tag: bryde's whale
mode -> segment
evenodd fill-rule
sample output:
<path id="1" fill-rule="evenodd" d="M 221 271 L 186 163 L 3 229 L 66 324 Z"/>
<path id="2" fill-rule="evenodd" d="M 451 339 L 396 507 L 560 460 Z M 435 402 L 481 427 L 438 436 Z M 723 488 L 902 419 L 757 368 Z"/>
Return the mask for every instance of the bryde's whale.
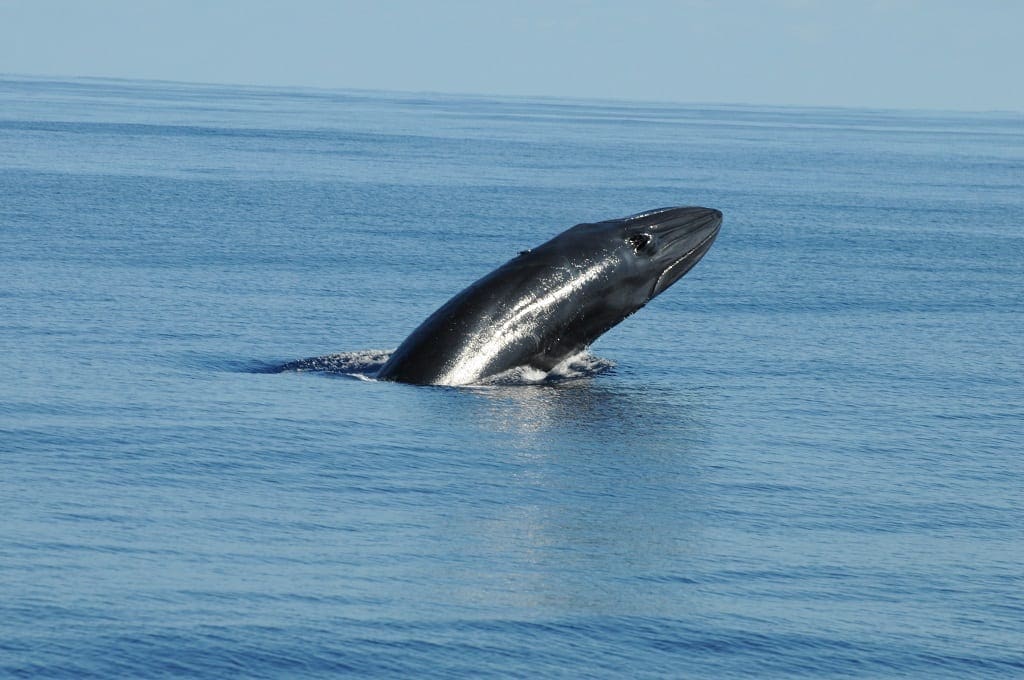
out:
<path id="1" fill-rule="evenodd" d="M 418 384 L 455 385 L 473 384 L 516 367 L 532 367 L 546 372 L 581 351 L 678 280 L 705 255 L 720 230 L 722 212 L 702 207 L 673 207 L 647 211 L 624 218 L 576 225 L 535 248 L 524 252 L 461 291 L 421 323 L 397 349 L 379 371 L 377 379 Z"/>

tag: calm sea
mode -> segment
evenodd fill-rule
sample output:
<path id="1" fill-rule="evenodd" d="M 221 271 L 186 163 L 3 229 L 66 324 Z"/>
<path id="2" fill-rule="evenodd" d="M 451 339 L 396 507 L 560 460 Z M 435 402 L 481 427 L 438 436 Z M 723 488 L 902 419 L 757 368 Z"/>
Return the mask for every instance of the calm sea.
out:
<path id="1" fill-rule="evenodd" d="M 190 85 L 172 83 L 4 76 L 0 86 L 0 675 L 34 677 L 291 677 L 331 675 L 445 677 L 1002 677 L 1024 675 L 1024 115 L 663 104 Z M 720 208 L 727 217 L 715 247 L 684 280 L 597 342 L 592 353 L 613 367 L 558 384 L 455 389 L 406 386 L 319 372 L 266 373 L 266 368 L 305 356 L 393 349 L 432 310 L 473 279 L 573 224 L 685 203 Z"/>

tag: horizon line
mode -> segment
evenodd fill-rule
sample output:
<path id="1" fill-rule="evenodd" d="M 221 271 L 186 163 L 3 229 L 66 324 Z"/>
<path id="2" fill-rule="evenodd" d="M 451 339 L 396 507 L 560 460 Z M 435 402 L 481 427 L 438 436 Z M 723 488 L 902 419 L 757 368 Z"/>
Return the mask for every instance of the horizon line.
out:
<path id="1" fill-rule="evenodd" d="M 551 100 L 577 102 L 688 106 L 840 110 L 901 113 L 924 112 L 950 114 L 994 114 L 1024 116 L 1024 110 L 995 108 L 987 109 L 973 108 L 943 108 L 864 105 L 772 103 L 654 99 L 635 99 L 623 97 L 599 97 L 593 96 L 481 92 L 467 92 L 424 89 L 405 90 L 401 89 L 291 84 L 180 80 L 167 78 L 89 75 L 0 72 L 0 80 L 9 78 L 61 81 L 87 80 L 150 83 L 162 83 L 176 85 L 288 90 L 309 90 L 327 92 L 356 92 L 419 95 L 437 95 L 450 97 L 533 100 Z"/>

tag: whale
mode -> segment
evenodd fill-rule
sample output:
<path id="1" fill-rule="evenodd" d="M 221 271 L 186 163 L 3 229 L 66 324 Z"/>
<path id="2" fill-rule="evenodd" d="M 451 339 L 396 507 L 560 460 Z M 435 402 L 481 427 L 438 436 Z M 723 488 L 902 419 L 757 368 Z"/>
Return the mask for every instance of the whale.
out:
<path id="1" fill-rule="evenodd" d="M 685 275 L 708 251 L 719 233 L 724 215 L 717 209 L 688 206 L 653 209 L 621 218 L 575 225 L 535 248 L 524 251 L 452 297 L 411 332 L 379 370 L 376 379 L 423 385 L 455 386 L 477 384 L 516 368 L 527 368 L 548 372 L 588 348 L 597 338 L 639 310 Z"/>

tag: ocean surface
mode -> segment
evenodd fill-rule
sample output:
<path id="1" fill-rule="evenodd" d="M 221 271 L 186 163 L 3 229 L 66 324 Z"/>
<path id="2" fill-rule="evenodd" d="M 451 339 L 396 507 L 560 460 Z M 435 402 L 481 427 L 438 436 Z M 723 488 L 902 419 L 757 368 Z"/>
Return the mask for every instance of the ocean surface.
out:
<path id="1" fill-rule="evenodd" d="M 0 104 L 0 676 L 33 678 L 406 676 L 429 677 L 959 678 L 1024 676 L 1024 115 L 635 103 L 1 76 Z M 685 279 L 598 341 L 576 375 L 554 382 L 457 388 L 409 386 L 323 371 L 271 371 L 292 360 L 330 354 L 388 352 L 448 297 L 502 262 L 575 224 L 687 203 L 720 208 L 726 219 L 715 246 Z"/>

